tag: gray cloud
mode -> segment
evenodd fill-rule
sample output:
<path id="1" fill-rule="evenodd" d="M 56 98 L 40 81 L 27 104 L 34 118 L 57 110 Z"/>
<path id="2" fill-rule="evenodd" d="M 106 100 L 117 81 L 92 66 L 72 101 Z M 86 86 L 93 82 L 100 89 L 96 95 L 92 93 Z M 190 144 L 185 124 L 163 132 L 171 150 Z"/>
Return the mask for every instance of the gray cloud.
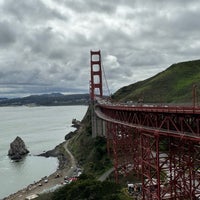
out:
<path id="1" fill-rule="evenodd" d="M 0 34 L 0 47 L 4 47 L 5 46 L 10 45 L 15 42 L 16 38 L 15 31 L 14 32 L 14 27 L 12 27 L 12 25 L 7 21 L 0 21 L 0 25 L 1 29 Z"/>
<path id="2" fill-rule="evenodd" d="M 108 14 L 114 12 L 116 8 L 116 4 L 115 0 L 103 1 L 99 1 L 87 0 L 87 2 L 83 0 L 75 0 L 77 1 L 69 0 L 59 0 L 60 3 L 66 6 L 76 12 L 81 13 L 95 12 L 100 13 L 106 13 Z M 57 2 L 57 0 L 53 0 L 56 2 Z"/>
<path id="3" fill-rule="evenodd" d="M 16 2 L 13 0 L 0 0 L 0 7 L 0 96 L 12 96 L 48 92 L 88 92 L 90 75 L 90 68 L 89 64 L 90 54 L 90 50 L 102 50 L 102 60 L 110 90 L 113 92 L 123 86 L 148 78 L 165 69 L 173 63 L 179 62 L 187 60 L 199 59 L 200 43 L 199 29 L 200 6 L 200 2 L 193 0 L 170 0 L 166 1 L 162 0 L 120 0 L 116 2 L 115 0 L 106 1 L 80 0 L 75 1 L 69 0 L 20 0 Z"/>
<path id="4" fill-rule="evenodd" d="M 27 1 L 23 0 L 18 0 L 16 4 L 16 1 L 14 0 L 5 0 L 2 8 L 9 16 L 14 18 L 22 22 L 26 21 L 34 23 L 36 22 L 40 23 L 49 20 L 56 18 L 54 19 L 66 20 L 67 18 L 58 11 L 49 7 L 41 1 L 39 0 L 31 0 Z"/>

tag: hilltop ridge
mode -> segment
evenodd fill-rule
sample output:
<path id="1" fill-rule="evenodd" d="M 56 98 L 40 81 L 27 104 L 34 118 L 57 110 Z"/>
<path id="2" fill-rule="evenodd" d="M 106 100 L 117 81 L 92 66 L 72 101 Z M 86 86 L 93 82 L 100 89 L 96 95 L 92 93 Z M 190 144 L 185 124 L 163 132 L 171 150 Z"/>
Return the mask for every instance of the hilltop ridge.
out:
<path id="1" fill-rule="evenodd" d="M 49 106 L 68 105 L 87 105 L 89 100 L 89 94 L 75 94 L 65 95 L 61 93 L 52 93 L 50 94 L 34 95 L 26 96 L 28 97 L 16 98 L 9 99 L 3 98 L 5 99 L 0 99 L 0 106 L 19 106 L 23 105 L 32 106 Z"/>
<path id="2" fill-rule="evenodd" d="M 143 81 L 139 81 L 139 82 L 123 87 L 117 91 L 113 96 L 113 100 L 124 101 L 129 101 L 138 102 L 139 99 L 146 103 L 186 103 L 190 104 L 192 101 L 192 91 L 193 85 L 197 85 L 197 95 L 200 90 L 200 60 L 195 60 L 193 61 L 189 61 L 173 64 L 168 68 L 162 72 L 159 73 L 154 76 Z"/>

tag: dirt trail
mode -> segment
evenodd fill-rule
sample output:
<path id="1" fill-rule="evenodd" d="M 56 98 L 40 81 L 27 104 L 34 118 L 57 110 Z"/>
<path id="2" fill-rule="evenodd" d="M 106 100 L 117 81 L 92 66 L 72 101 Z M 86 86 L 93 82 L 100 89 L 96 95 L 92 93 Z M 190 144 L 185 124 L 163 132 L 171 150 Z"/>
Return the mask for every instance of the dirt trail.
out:
<path id="1" fill-rule="evenodd" d="M 68 149 L 68 141 L 67 141 L 62 144 L 65 149 L 66 152 L 68 157 L 67 158 L 67 164 L 65 168 L 63 169 L 59 169 L 55 172 L 49 176 L 43 178 L 37 182 L 31 184 L 25 188 L 3 199 L 4 200 L 22 200 L 29 196 L 33 194 L 39 194 L 45 191 L 49 191 L 52 187 L 52 189 L 64 183 L 64 177 L 66 176 L 70 177 L 73 176 L 74 172 L 75 169 L 77 168 L 75 159 L 74 157 Z M 57 174 L 59 174 L 59 177 L 57 177 Z M 45 180 L 48 180 L 48 182 L 45 182 Z"/>

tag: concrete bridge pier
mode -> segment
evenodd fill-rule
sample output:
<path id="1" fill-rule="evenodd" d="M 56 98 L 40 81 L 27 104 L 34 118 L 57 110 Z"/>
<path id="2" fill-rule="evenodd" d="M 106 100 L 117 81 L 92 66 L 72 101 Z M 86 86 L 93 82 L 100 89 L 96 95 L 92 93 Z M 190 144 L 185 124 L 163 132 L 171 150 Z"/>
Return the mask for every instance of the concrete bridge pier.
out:
<path id="1" fill-rule="evenodd" d="M 91 107 L 91 113 L 92 129 L 92 137 L 94 138 L 98 136 L 103 137 L 107 136 L 106 135 L 106 122 L 98 117 L 97 116 L 95 113 L 94 109 L 95 105 L 93 104 Z"/>

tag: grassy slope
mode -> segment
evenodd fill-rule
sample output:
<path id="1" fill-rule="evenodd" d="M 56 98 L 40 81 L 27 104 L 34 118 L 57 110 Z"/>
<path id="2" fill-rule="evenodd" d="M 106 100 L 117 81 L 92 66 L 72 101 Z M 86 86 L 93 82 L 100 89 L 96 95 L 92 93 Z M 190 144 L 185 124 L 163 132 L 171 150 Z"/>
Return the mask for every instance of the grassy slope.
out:
<path id="1" fill-rule="evenodd" d="M 101 137 L 93 138 L 92 138 L 90 114 L 90 109 L 88 109 L 84 119 L 83 119 L 81 128 L 80 129 L 74 137 L 70 140 L 69 147 L 75 157 L 82 167 L 83 165 L 84 171 L 85 173 L 95 175 L 93 176 L 98 176 L 100 175 L 112 166 L 111 162 L 107 155 L 106 143 L 106 139 Z"/>
<path id="2" fill-rule="evenodd" d="M 174 64 L 164 71 L 158 74 L 153 77 L 143 81 L 138 82 L 122 88 L 117 91 L 113 96 L 114 100 L 127 101 L 132 101 L 137 102 L 139 98 L 143 98 L 145 103 L 159 103 L 163 102 L 168 103 L 188 103 L 192 102 L 192 88 L 193 84 L 199 85 L 198 83 L 200 79 L 200 59 L 195 61 L 191 61 Z"/>

